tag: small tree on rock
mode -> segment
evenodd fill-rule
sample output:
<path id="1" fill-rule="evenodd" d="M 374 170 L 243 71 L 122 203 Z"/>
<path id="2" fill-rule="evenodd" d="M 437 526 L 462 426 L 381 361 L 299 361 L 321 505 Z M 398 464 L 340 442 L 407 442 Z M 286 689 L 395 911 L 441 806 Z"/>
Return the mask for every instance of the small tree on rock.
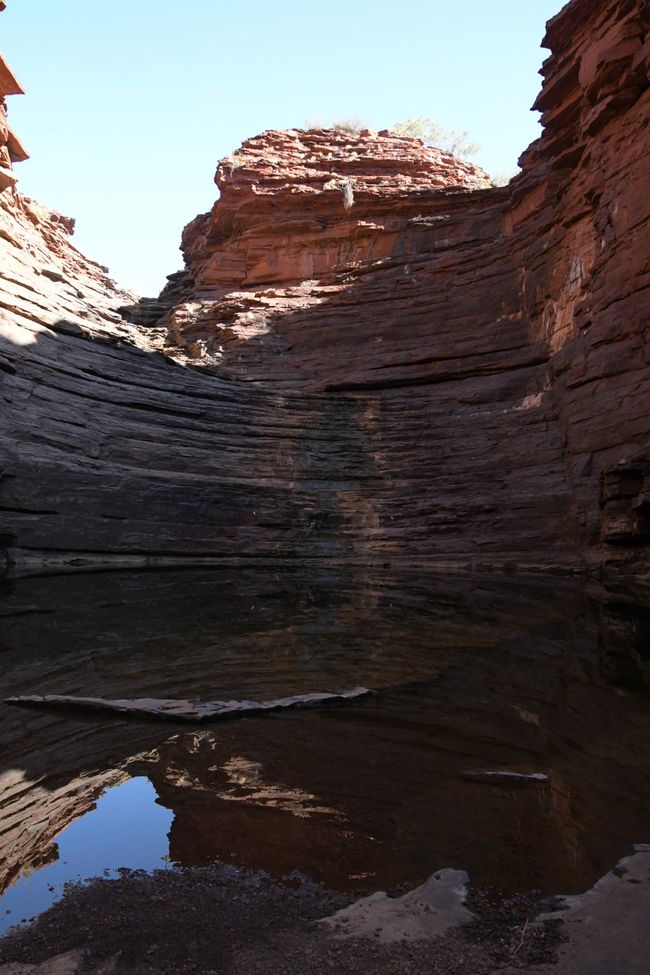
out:
<path id="1" fill-rule="evenodd" d="M 446 128 L 428 117 L 420 116 L 394 125 L 392 131 L 399 135 L 409 136 L 421 139 L 425 144 L 444 150 L 460 158 L 466 158 L 476 154 L 480 149 L 480 144 L 470 141 L 470 135 L 468 131 L 458 132 Z"/>

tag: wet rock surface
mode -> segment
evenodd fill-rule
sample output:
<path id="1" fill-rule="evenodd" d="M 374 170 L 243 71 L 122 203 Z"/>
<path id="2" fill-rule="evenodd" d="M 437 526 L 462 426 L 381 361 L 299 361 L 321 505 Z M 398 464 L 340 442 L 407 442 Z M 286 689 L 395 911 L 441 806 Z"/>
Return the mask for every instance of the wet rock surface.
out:
<path id="1" fill-rule="evenodd" d="M 192 973 L 228 975 L 261 975 L 271 969 L 287 975 L 329 970 L 351 973 L 385 972 L 397 975 L 486 975 L 500 965 L 497 960 L 517 945 L 522 927 L 512 917 L 498 922 L 493 918 L 483 926 L 480 940 L 461 929 L 450 929 L 444 937 L 387 944 L 374 934 L 342 942 L 325 934 L 322 926 L 314 923 L 324 914 L 341 905 L 343 899 L 296 876 L 288 886 L 256 876 L 215 869 L 159 872 L 149 876 L 127 873 L 118 881 L 96 881 L 88 886 L 71 888 L 63 900 L 23 933 L 11 933 L 0 941 L 0 962 L 7 958 L 46 960 L 68 944 L 83 944 L 79 975 L 94 973 Z M 529 954 L 538 961 L 552 959 L 560 939 L 556 928 L 548 927 Z"/>
<path id="2" fill-rule="evenodd" d="M 263 701 L 232 700 L 228 701 L 208 701 L 144 698 L 113 700 L 104 698 L 76 697 L 61 695 L 30 696 L 26 695 L 6 699 L 4 703 L 24 706 L 113 713 L 123 716 L 146 717 L 174 721 L 185 721 L 196 724 L 219 719 L 245 716 L 294 708 L 331 706 L 364 697 L 370 693 L 366 688 L 356 688 L 349 690 L 322 693 L 316 692 Z"/>
<path id="3" fill-rule="evenodd" d="M 466 906 L 468 875 L 463 871 L 447 869 L 435 874 L 423 884 L 411 891 L 398 897 L 390 897 L 384 892 L 377 892 L 352 904 L 321 921 L 336 938 L 343 939 L 363 937 L 376 939 L 382 944 L 399 943 L 432 939 L 440 936 L 450 928 L 469 923 L 473 916 Z"/>

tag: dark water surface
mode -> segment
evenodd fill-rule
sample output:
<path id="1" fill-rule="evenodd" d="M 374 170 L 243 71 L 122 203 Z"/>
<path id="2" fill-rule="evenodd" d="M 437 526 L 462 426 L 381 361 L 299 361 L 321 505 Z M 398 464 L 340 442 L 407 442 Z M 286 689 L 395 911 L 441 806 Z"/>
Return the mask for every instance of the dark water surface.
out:
<path id="1" fill-rule="evenodd" d="M 377 692 L 369 699 L 332 709 L 286 712 L 199 727 L 0 706 L 0 929 L 43 910 L 70 879 L 98 876 L 124 867 L 150 869 L 170 862 L 186 866 L 222 862 L 283 876 L 297 870 L 335 889 L 364 892 L 416 885 L 442 866 L 466 869 L 475 886 L 491 886 L 505 894 L 536 889 L 552 894 L 586 890 L 636 844 L 650 841 L 650 708 L 646 689 L 648 618 L 631 608 L 597 605 L 570 579 L 380 573 L 227 570 L 207 572 L 121 573 L 15 580 L 0 590 L 0 694 L 59 694 L 109 697 L 266 698 L 366 685 Z"/>

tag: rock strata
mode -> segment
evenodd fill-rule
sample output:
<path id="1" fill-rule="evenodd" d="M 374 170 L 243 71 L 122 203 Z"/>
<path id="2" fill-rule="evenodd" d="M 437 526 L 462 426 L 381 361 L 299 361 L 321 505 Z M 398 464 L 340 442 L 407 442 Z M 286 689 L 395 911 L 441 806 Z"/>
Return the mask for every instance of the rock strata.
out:
<path id="1" fill-rule="evenodd" d="M 24 93 L 20 84 L 2 55 L 0 53 L 0 192 L 15 185 L 16 180 L 11 163 L 25 160 L 29 156 L 18 138 L 8 125 L 6 100 L 7 96 Z M 4 4 L 0 8 L 0 13 L 4 8 Z"/>
<path id="2" fill-rule="evenodd" d="M 157 300 L 140 303 L 122 293 L 63 238 L 72 225 L 59 215 L 42 212 L 8 185 L 0 197 L 1 367 L 5 422 L 0 433 L 0 534 L 10 561 L 35 568 L 248 558 L 407 561 L 591 571 L 611 589 L 639 599 L 650 599 L 650 412 L 647 323 L 650 289 L 647 173 L 649 14 L 642 0 L 572 0 L 548 25 L 542 90 L 535 107 L 542 112 L 543 134 L 521 157 L 522 171 L 507 188 L 490 188 L 481 169 L 396 134 L 326 130 L 268 132 L 248 141 L 218 167 L 218 203 L 189 224 L 182 236 L 186 265 Z"/>

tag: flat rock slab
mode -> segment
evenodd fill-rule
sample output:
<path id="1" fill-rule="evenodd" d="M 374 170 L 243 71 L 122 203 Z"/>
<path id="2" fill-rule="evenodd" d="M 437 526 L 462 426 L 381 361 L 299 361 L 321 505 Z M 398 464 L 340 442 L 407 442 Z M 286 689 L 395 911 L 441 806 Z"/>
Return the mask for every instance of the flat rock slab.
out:
<path id="1" fill-rule="evenodd" d="M 513 967 L 503 970 L 505 975 L 632 975 L 647 975 L 650 971 L 650 938 L 647 933 L 650 916 L 650 846 L 637 847 L 637 852 L 623 860 L 584 894 L 564 898 L 565 909 L 539 916 L 538 921 L 557 920 L 564 922 L 567 940 L 559 949 L 558 963 L 533 970 Z"/>
<path id="2" fill-rule="evenodd" d="M 324 919 L 320 923 L 331 928 L 334 935 L 339 938 L 371 938 L 376 942 L 385 944 L 406 941 L 416 941 L 438 937 L 450 928 L 473 920 L 473 915 L 464 905 L 467 892 L 468 875 L 462 870 L 444 869 L 436 873 L 423 884 L 399 898 L 390 897 L 384 892 L 378 892 L 364 898 Z"/>
<path id="3" fill-rule="evenodd" d="M 0 965 L 0 975 L 75 975 L 80 971 L 85 953 L 81 950 L 74 950 L 56 956 L 38 964 L 12 963 Z"/>
<path id="4" fill-rule="evenodd" d="M 18 696 L 5 699 L 5 703 L 15 705 L 114 713 L 118 715 L 200 723 L 226 718 L 232 718 L 285 709 L 326 706 L 363 698 L 371 693 L 368 688 L 358 687 L 349 690 L 296 695 L 264 701 L 242 700 L 208 701 L 145 698 L 131 699 L 110 699 L 56 695 L 34 696 Z"/>
<path id="5" fill-rule="evenodd" d="M 547 773 L 537 772 L 519 772 L 508 770 L 476 770 L 462 773 L 462 777 L 468 780 L 493 785 L 523 787 L 547 785 L 551 782 Z"/>

